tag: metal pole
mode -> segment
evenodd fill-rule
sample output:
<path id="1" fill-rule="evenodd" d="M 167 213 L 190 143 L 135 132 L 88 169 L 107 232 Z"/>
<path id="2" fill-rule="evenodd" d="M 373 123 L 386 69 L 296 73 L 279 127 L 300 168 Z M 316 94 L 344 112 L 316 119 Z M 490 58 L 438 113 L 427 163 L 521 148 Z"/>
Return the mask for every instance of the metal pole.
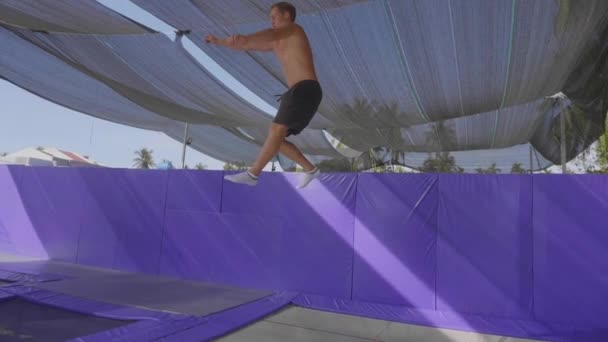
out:
<path id="1" fill-rule="evenodd" d="M 566 124 L 565 111 L 563 107 L 560 116 L 560 134 L 561 156 L 562 174 L 565 174 L 567 172 L 566 163 Z"/>
<path id="2" fill-rule="evenodd" d="M 531 142 L 529 145 L 529 158 L 530 164 L 529 162 L 530 168 L 530 172 L 532 175 L 533 171 L 533 148 Z"/>
<path id="3" fill-rule="evenodd" d="M 184 138 L 182 154 L 182 169 L 185 169 L 185 163 L 186 149 L 188 138 L 189 128 L 189 124 L 187 123 L 186 122 L 185 127 Z"/>

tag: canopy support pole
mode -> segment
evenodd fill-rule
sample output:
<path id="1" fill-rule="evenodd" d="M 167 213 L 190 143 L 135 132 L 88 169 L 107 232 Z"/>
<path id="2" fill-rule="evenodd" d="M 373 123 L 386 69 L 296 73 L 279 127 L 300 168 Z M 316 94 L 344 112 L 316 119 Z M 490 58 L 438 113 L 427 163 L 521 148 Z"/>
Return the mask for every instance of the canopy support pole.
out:
<path id="1" fill-rule="evenodd" d="M 188 135 L 189 133 L 189 124 L 187 123 L 185 123 L 184 139 L 183 143 L 182 158 L 182 169 L 185 169 L 186 163 L 185 165 L 186 149 L 187 145 L 190 143 Z"/>
<path id="2" fill-rule="evenodd" d="M 565 111 L 563 108 L 560 114 L 560 140 L 561 158 L 562 174 L 566 174 L 567 173 L 566 162 L 566 124 Z"/>

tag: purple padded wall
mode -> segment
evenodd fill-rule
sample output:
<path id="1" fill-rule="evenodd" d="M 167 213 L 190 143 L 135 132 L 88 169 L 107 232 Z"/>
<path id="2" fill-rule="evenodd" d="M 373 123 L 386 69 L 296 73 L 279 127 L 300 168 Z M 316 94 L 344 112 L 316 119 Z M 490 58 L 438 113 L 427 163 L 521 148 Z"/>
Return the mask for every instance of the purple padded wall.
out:
<path id="1" fill-rule="evenodd" d="M 351 296 L 353 227 L 357 174 L 325 174 L 306 188 L 299 190 L 295 188 L 300 178 L 300 174 L 278 173 L 263 173 L 256 187 L 243 186 L 225 181 L 223 189 L 222 213 L 238 215 L 260 215 L 266 218 L 273 218 L 282 224 L 280 237 L 279 274 L 280 289 L 301 292 L 347 298 Z M 235 229 L 248 229 L 244 226 Z"/>
<path id="2" fill-rule="evenodd" d="M 31 218 L 23 204 L 20 186 L 21 185 L 26 168 L 21 166 L 0 166 L 0 253 L 26 256 L 30 257 L 43 258 L 47 257 L 43 242 L 38 238 L 36 230 Z"/>
<path id="3" fill-rule="evenodd" d="M 437 247 L 437 309 L 480 314 L 501 317 L 527 318 L 531 315 L 532 295 L 532 239 L 531 210 L 532 190 L 531 177 L 524 175 L 446 175 L 439 176 L 438 238 Z"/>
<path id="4" fill-rule="evenodd" d="M 126 170 L 122 169 L 79 169 L 85 185 L 83 218 L 79 244 L 78 263 L 101 267 L 111 268 L 155 274 L 158 270 L 161 246 L 162 229 L 167 188 L 168 173 L 163 171 Z"/>
<path id="5" fill-rule="evenodd" d="M 435 258 L 436 230 L 437 176 L 421 174 L 404 176 L 396 174 L 359 174 L 356 204 L 354 276 L 353 281 L 353 299 L 397 305 L 405 305 L 420 308 L 433 309 L 435 304 Z"/>
<path id="6" fill-rule="evenodd" d="M 534 303 L 536 318 L 542 320 L 574 323 L 606 329 L 608 312 L 608 177 L 601 175 L 582 175 L 576 176 L 545 175 L 534 177 L 533 198 L 535 235 L 534 240 Z"/>
<path id="7" fill-rule="evenodd" d="M 12 236 L 15 232 L 14 227 L 23 225 L 23 217 L 14 216 L 19 212 L 19 207 L 22 207 L 19 193 L 18 186 L 22 177 L 22 167 L 11 167 L 0 165 L 0 251 L 9 254 L 19 254 L 18 246 L 14 243 Z"/>
<path id="8" fill-rule="evenodd" d="M 223 171 L 206 171 L 202 172 L 193 170 L 173 170 L 169 172 L 169 177 L 167 191 L 167 201 L 166 210 L 184 210 L 214 212 L 219 212 L 220 210 L 223 175 Z"/>
<path id="9" fill-rule="evenodd" d="M 276 269 L 272 264 L 277 262 L 271 257 L 279 254 L 272 252 L 278 246 L 272 246 L 276 241 L 276 231 L 278 227 L 269 220 L 265 222 L 264 217 L 253 214 L 241 217 L 220 214 L 223 183 L 223 171 L 191 171 L 171 171 L 167 192 L 167 204 L 160 264 L 160 274 L 195 280 L 210 281 L 261 288 L 275 288 L 277 282 L 273 281 Z M 251 272 L 243 272 L 245 266 L 251 268 Z"/>
<path id="10" fill-rule="evenodd" d="M 281 248 L 281 236 L 283 225 L 280 219 L 255 215 L 240 215 L 193 211 L 179 211 L 171 210 L 167 212 L 160 270 L 160 274 L 188 279 L 222 283 L 249 288 L 274 289 L 280 288 L 279 279 L 279 265 Z"/>
<path id="11" fill-rule="evenodd" d="M 67 168 L 35 167 L 28 167 L 23 169 L 23 175 L 20 187 L 20 192 L 23 204 L 47 253 L 49 258 L 67 262 L 76 262 L 80 229 L 80 224 L 83 214 L 83 196 L 86 186 L 78 169 Z"/>

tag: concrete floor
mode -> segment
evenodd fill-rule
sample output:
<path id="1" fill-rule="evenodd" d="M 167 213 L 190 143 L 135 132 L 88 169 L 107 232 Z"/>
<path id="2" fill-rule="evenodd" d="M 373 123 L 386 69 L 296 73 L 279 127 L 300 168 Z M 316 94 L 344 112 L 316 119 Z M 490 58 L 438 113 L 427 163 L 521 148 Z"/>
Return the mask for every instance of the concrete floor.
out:
<path id="1" fill-rule="evenodd" d="M 428 342 L 531 342 L 535 340 L 530 340 L 444 329 L 440 329 L 410 325 L 346 315 L 313 310 L 292 306 L 264 319 L 217 340 L 221 342 L 267 342 L 289 341 L 297 342 L 334 341 L 338 342 L 345 341 L 353 342 L 374 341 L 397 342 L 421 341 Z"/>

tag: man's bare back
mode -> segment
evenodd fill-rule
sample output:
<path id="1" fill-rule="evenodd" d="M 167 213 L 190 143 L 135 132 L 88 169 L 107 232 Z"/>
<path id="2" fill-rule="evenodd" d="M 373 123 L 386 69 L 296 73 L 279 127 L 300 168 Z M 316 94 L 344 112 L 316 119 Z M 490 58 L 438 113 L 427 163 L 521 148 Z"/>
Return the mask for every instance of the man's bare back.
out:
<path id="1" fill-rule="evenodd" d="M 284 28 L 286 32 L 282 35 L 280 39 L 274 42 L 273 50 L 280 63 L 287 82 L 290 87 L 303 80 L 317 80 L 317 77 L 314 65 L 313 56 L 308 38 L 304 30 L 298 25 L 294 23 Z"/>

